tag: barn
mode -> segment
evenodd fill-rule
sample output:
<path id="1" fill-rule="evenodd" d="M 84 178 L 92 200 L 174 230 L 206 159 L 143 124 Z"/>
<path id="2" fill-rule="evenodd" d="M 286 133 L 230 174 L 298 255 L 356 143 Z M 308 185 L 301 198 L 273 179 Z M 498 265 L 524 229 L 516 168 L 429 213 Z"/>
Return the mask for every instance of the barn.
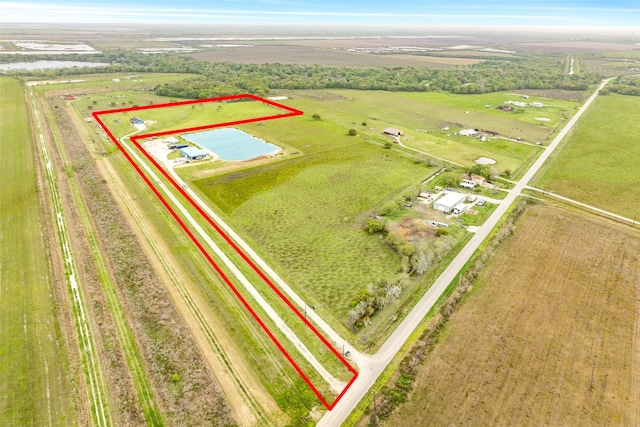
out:
<path id="1" fill-rule="evenodd" d="M 461 193 L 455 192 L 449 192 L 434 202 L 433 207 L 434 209 L 442 211 L 446 213 L 451 213 L 458 204 L 463 203 L 466 198 L 466 195 Z"/>
<path id="2" fill-rule="evenodd" d="M 383 132 L 384 134 L 396 137 L 403 135 L 403 133 L 401 130 L 394 128 L 387 128 L 383 130 Z"/>
<path id="3" fill-rule="evenodd" d="M 205 158 L 208 156 L 208 152 L 204 150 L 194 147 L 186 147 L 180 149 L 181 154 L 189 161 L 200 160 Z"/>

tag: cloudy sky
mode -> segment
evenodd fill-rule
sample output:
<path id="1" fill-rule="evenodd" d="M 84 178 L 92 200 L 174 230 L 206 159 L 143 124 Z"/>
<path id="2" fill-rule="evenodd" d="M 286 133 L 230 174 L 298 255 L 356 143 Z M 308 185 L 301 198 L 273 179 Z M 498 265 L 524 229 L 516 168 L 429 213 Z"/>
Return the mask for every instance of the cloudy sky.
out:
<path id="1" fill-rule="evenodd" d="M 442 0 L 438 1 L 418 0 L 211 0 L 192 0 L 184 2 L 169 0 L 139 0 L 135 1 L 107 0 L 101 2 L 69 0 L 56 1 L 43 0 L 39 1 L 0 1 L 0 22 L 119 23 L 290 24 L 389 25 L 473 25 L 496 26 L 631 26 L 636 27 L 640 25 L 640 0 L 487 0 Z"/>

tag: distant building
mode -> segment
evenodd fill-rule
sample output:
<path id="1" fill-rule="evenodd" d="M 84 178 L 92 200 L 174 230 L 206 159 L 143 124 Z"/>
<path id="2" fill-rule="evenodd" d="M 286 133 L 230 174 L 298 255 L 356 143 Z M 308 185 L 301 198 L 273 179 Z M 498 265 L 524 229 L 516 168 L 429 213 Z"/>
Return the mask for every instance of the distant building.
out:
<path id="1" fill-rule="evenodd" d="M 73 95 L 66 95 L 63 97 L 65 101 L 74 100 L 77 98 Z"/>
<path id="2" fill-rule="evenodd" d="M 181 154 L 189 161 L 200 160 L 205 158 L 208 156 L 208 152 L 204 150 L 194 147 L 186 147 L 180 149 Z"/>
<path id="3" fill-rule="evenodd" d="M 544 107 L 544 104 L 539 102 L 533 102 L 529 104 L 533 107 L 541 108 Z"/>
<path id="4" fill-rule="evenodd" d="M 433 207 L 434 209 L 439 210 L 446 213 L 451 213 L 458 204 L 463 203 L 466 198 L 466 195 L 461 193 L 455 192 L 450 192 L 434 202 Z"/>
<path id="5" fill-rule="evenodd" d="M 393 128 L 387 128 L 383 130 L 383 134 L 397 137 L 403 135 L 403 133 L 401 130 Z"/>
<path id="6" fill-rule="evenodd" d="M 140 125 L 144 124 L 144 122 L 143 120 L 136 117 L 134 117 L 130 119 L 130 123 L 133 125 Z"/>
<path id="7" fill-rule="evenodd" d="M 466 136 L 472 136 L 477 134 L 479 132 L 475 129 L 464 129 L 462 130 L 458 131 L 459 135 Z"/>
<path id="8" fill-rule="evenodd" d="M 179 143 L 177 144 L 173 144 L 168 146 L 168 149 L 172 150 L 173 149 L 180 149 L 184 148 L 189 147 L 188 144 L 183 143 Z"/>
<path id="9" fill-rule="evenodd" d="M 476 182 L 472 180 L 465 179 L 458 185 L 462 188 L 473 189 L 477 184 Z"/>
<path id="10" fill-rule="evenodd" d="M 164 141 L 169 144 L 174 144 L 179 143 L 179 140 L 176 138 L 172 136 L 165 138 L 165 140 Z"/>

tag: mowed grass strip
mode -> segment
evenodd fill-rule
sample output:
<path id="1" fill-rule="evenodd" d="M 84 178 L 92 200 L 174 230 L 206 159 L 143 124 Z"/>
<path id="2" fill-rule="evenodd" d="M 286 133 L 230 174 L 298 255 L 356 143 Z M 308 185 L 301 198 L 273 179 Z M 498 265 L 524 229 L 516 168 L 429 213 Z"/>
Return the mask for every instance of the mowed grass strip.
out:
<path id="1" fill-rule="evenodd" d="M 540 205 L 528 208 L 518 223 L 514 234 L 496 252 L 476 281 L 474 291 L 451 317 L 442 335 L 442 339 L 418 370 L 410 397 L 384 425 L 475 425 L 479 426 L 542 425 L 638 425 L 638 382 L 640 378 L 638 325 L 640 317 L 640 240 L 636 231 L 558 208 Z"/>
<path id="2" fill-rule="evenodd" d="M 640 208 L 638 204 L 640 197 L 640 179 L 638 164 L 640 153 L 640 97 L 611 94 L 607 96 L 600 96 L 585 114 L 569 139 L 548 165 L 546 171 L 537 182 L 536 186 L 621 215 L 632 218 L 636 215 L 640 216 Z"/>
<path id="3" fill-rule="evenodd" d="M 378 279 L 387 280 L 392 278 L 400 266 L 401 258 L 377 237 L 368 235 L 363 231 L 364 213 L 415 186 L 432 173 L 433 169 L 414 162 L 411 156 L 368 143 L 360 136 L 349 136 L 338 126 L 325 122 L 315 122 L 306 116 L 247 127 L 250 133 L 271 134 L 269 141 L 308 151 L 308 155 L 199 181 L 195 184 L 230 218 L 234 227 L 239 228 L 263 255 L 285 272 L 292 285 L 308 303 L 324 307 L 344 323 L 349 305 L 359 292 Z"/>
<path id="4" fill-rule="evenodd" d="M 0 421 L 0 425 L 74 425 L 74 418 L 71 384 L 68 380 L 68 363 L 59 329 L 51 280 L 49 273 L 44 240 L 44 224 L 40 209 L 33 147 L 26 104 L 22 87 L 15 79 L 0 78 L 0 92 L 2 96 L 0 107 L 0 121 L 2 152 L 0 159 L 0 181 L 4 183 L 0 196 L 0 317 Z"/>

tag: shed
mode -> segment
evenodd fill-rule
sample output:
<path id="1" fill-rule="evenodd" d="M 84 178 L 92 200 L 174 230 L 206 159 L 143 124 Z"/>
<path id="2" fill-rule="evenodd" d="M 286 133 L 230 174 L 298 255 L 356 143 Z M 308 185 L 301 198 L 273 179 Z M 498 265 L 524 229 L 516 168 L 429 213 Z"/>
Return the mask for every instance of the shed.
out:
<path id="1" fill-rule="evenodd" d="M 453 209 L 453 213 L 456 214 L 460 214 L 467 210 L 467 205 L 461 202 L 456 205 L 455 206 Z"/>
<path id="2" fill-rule="evenodd" d="M 176 138 L 172 136 L 165 138 L 165 143 L 172 144 L 180 143 L 178 142 L 180 141 Z"/>
<path id="3" fill-rule="evenodd" d="M 442 211 L 446 213 L 451 213 L 456 205 L 460 204 L 466 199 L 466 195 L 461 193 L 455 192 L 450 192 L 434 202 L 433 207 L 434 209 Z"/>
<path id="4" fill-rule="evenodd" d="M 180 149 L 181 154 L 185 157 L 190 161 L 203 159 L 207 157 L 208 156 L 208 152 L 204 150 L 194 147 L 186 147 Z"/>
<path id="5" fill-rule="evenodd" d="M 395 137 L 400 136 L 404 133 L 400 130 L 395 128 L 387 128 L 383 130 L 384 135 L 397 136 Z"/>

